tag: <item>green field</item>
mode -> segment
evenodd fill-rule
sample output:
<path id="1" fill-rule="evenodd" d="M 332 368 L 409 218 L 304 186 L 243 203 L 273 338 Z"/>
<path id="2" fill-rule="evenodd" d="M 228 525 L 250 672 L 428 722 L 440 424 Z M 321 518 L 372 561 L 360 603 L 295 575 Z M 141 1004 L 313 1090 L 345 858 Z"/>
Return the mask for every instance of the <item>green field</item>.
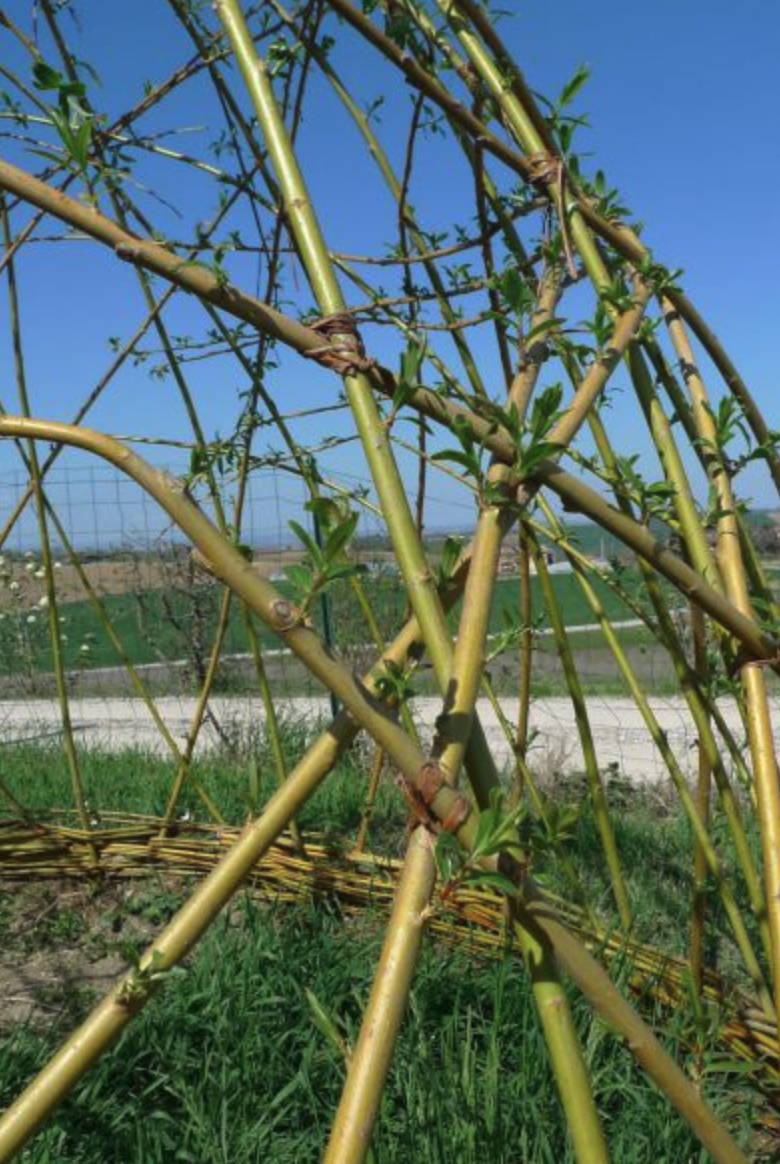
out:
<path id="1" fill-rule="evenodd" d="M 217 586 L 206 584 L 182 591 L 145 590 L 140 597 L 132 593 L 105 595 L 102 604 L 133 665 L 191 658 L 197 650 L 205 659 L 214 635 L 221 592 Z M 121 663 L 118 655 L 89 601 L 63 603 L 59 610 L 63 623 L 65 664 L 68 669 L 110 667 Z M 0 674 L 17 674 L 25 665 L 38 672 L 51 671 L 52 659 L 43 616 L 30 628 L 23 618 L 7 618 L 0 625 Z M 363 582 L 383 632 L 388 636 L 400 628 L 405 608 L 405 593 L 397 578 L 367 576 Z M 331 602 L 335 641 L 342 646 L 371 641 L 351 594 L 343 583 L 334 589 Z M 592 615 L 574 575 L 552 575 L 552 582 L 567 625 L 593 624 Z M 518 582 L 513 579 L 501 579 L 497 584 L 491 616 L 491 630 L 494 634 L 504 628 L 504 612 L 515 614 L 518 604 Z M 609 618 L 619 621 L 636 617 L 607 585 L 596 580 L 594 586 Z M 248 651 L 243 620 L 235 603 L 225 644 L 226 655 Z M 549 625 L 539 591 L 538 579 L 532 578 L 533 603 L 541 628 Z M 261 642 L 267 648 L 279 647 L 279 639 L 258 622 Z M 22 651 L 16 645 L 21 635 L 30 648 Z M 457 624 L 458 608 L 449 616 L 453 629 Z M 321 611 L 318 603 L 313 613 L 321 627 Z M 288 592 L 283 582 L 278 589 Z"/>

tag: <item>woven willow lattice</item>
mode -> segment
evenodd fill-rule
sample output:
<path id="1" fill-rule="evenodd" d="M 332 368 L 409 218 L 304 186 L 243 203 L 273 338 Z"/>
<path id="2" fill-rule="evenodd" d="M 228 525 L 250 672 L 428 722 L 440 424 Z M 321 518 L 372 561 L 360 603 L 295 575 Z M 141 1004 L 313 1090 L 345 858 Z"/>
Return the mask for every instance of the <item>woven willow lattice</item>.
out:
<path id="1" fill-rule="evenodd" d="M 714 895 L 748 990 L 723 1038 L 747 1057 L 766 1053 L 773 1081 L 780 972 L 780 795 L 767 687 L 780 670 L 776 598 L 739 497 L 739 471 L 758 458 L 780 492 L 776 439 L 730 358 L 669 271 L 658 263 L 605 179 L 577 160 L 570 112 L 585 78 L 578 73 L 555 105 L 538 104 L 485 8 L 471 0 L 369 4 L 321 0 L 302 5 L 160 2 L 160 18 L 178 54 L 177 67 L 121 112 L 105 112 L 92 74 L 69 47 L 71 5 L 39 0 L 33 39 L 7 15 L 1 21 L 19 69 L 3 68 L 9 149 L 0 163 L 3 263 L 16 403 L 6 377 L 0 435 L 28 481 L 2 524 L 4 684 L 56 698 L 77 821 L 67 829 L 39 826 L 18 789 L 0 783 L 10 820 L 2 850 L 6 871 L 109 877 L 156 860 L 210 870 L 169 925 L 0 1119 L 0 1161 L 13 1158 L 129 1025 L 268 853 L 304 885 L 311 869 L 332 889 L 365 899 L 366 827 L 385 764 L 409 813 L 404 860 L 394 874 L 383 949 L 324 1158 L 332 1164 L 365 1160 L 422 942 L 458 931 L 446 911 L 459 910 L 498 939 L 497 910 L 531 984 L 575 1158 L 585 1163 L 609 1158 L 596 1087 L 574 1025 L 564 980 L 571 981 L 719 1162 L 745 1160 L 741 1149 L 605 969 L 615 948 L 634 962 L 633 984 L 651 967 L 660 993 L 681 1005 L 686 981 L 705 999 L 722 989 L 704 959 Z M 634 912 L 615 829 L 614 785 L 597 741 L 551 546 L 690 820 L 695 887 L 687 961 L 611 936 L 566 852 L 567 823 L 537 788 L 530 714 L 540 619 L 555 647 L 617 919 L 629 936 Z M 96 263 L 82 296 L 140 293 L 144 314 L 118 337 L 71 424 L 39 417 L 27 372 L 25 267 L 48 238 L 40 294 L 68 296 L 67 263 Z M 89 656 L 108 649 L 171 761 L 160 819 L 120 818 L 88 796 L 73 683 L 97 683 Z M 155 595 L 138 603 L 133 631 L 110 553 L 97 570 L 52 484 L 59 457 L 108 463 L 146 499 L 161 534 Z M 219 796 L 199 782 L 195 744 L 218 720 L 213 704 L 236 633 L 264 725 L 277 791 L 238 833 L 225 825 Z M 340 858 L 299 834 L 294 819 L 345 752 L 366 739 L 367 807 L 356 855 Z M 301 483 L 307 500 L 274 576 L 244 535 L 250 481 L 270 466 Z M 695 733 L 699 783 L 691 790 L 689 757 L 676 751 L 615 620 L 636 624 L 664 660 L 668 682 Z M 283 744 L 280 657 L 332 698 L 333 722 L 290 763 Z M 167 723 L 153 675 L 132 636 L 144 626 L 167 670 L 176 626 L 195 701 L 183 739 Z M 415 212 L 416 171 L 424 152 L 458 190 L 458 225 L 437 234 Z M 350 63 L 404 99 L 399 166 L 383 146 L 381 121 L 351 93 Z M 426 498 L 439 480 L 468 508 L 471 541 L 425 543 Z M 591 520 L 616 547 L 611 565 L 580 545 L 561 510 Z M 634 431 L 612 433 L 604 408 L 618 376 L 634 395 Z M 167 131 L 188 102 L 219 134 L 207 149 Z M 355 244 L 393 236 L 389 251 L 360 254 L 332 249 L 329 220 L 345 235 L 345 207 Z M 483 693 L 509 742 L 510 770 L 504 773 L 476 705 Z M 534 875 L 539 837 L 572 901 L 546 895 Z M 412 718 L 414 684 L 433 685 L 440 709 L 428 734 Z M 486 661 L 510 658 L 516 704 L 510 713 Z M 179 478 L 154 467 L 173 445 L 189 459 Z M 517 594 L 500 626 L 490 613 L 508 577 Z M 180 821 L 185 795 L 204 819 L 189 834 Z M 121 390 L 140 392 L 129 437 Z M 35 551 L 12 540 L 34 513 Z M 656 479 L 633 456 L 641 428 Z M 739 884 L 724 873 L 723 845 L 736 854 Z"/>

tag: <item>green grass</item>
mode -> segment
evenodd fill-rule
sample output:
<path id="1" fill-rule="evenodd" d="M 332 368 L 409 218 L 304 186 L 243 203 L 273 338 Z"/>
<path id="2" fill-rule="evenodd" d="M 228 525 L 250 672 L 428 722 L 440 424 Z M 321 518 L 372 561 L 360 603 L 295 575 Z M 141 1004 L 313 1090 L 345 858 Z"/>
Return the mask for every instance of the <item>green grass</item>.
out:
<path id="1" fill-rule="evenodd" d="M 324 908 L 261 909 L 245 897 L 231 918 L 218 921 L 181 978 L 175 979 L 138 1019 L 111 1054 L 92 1071 L 20 1159 L 28 1164 L 160 1163 L 305 1164 L 319 1160 L 345 1074 L 339 1054 L 314 1025 L 305 990 L 312 992 L 351 1042 L 355 1038 L 379 952 L 381 931 L 370 914 L 348 924 Z M 429 944 L 422 957 L 382 1105 L 372 1152 L 373 1164 L 428 1161 L 438 1164 L 566 1164 L 572 1157 L 526 977 L 514 960 L 485 965 Z M 614 1159 L 623 1163 L 706 1161 L 692 1136 L 605 1029 L 575 997 L 573 1008 Z M 6 1104 L 54 1050 L 57 1028 L 43 1035 L 24 1028 L 8 1041 L 0 1061 L 0 1103 Z M 745 1092 L 738 1108 L 728 1079 L 714 1075 L 703 1083 L 704 1094 L 733 1126 L 743 1145 L 749 1141 L 753 1099 Z M 686 1033 L 678 1015 L 665 1035 L 670 1048 L 688 1058 L 678 1043 Z"/>
<path id="2" fill-rule="evenodd" d="M 381 944 L 381 920 L 369 914 L 344 920 L 333 907 L 262 907 L 241 894 L 234 910 L 218 921 L 186 965 L 75 1092 L 20 1159 L 30 1164 L 156 1164 L 163 1161 L 304 1163 L 319 1160 L 345 1072 L 339 1055 L 314 1024 L 305 991 L 312 991 L 349 1041 L 355 1038 Z M 382 1108 L 373 1149 L 372 1164 L 429 1161 L 451 1164 L 567 1164 L 572 1158 L 526 978 L 516 960 L 487 963 L 428 944 L 420 965 Z M 693 845 L 690 828 L 673 803 L 617 785 L 612 789 L 616 833 L 637 915 L 636 935 L 676 954 L 686 949 Z M 614 1160 L 626 1164 L 704 1164 L 708 1157 L 604 1027 L 572 993 L 574 1011 Z M 150 932 L 172 915 L 186 888 L 152 878 L 115 890 L 97 887 L 92 892 L 90 933 L 67 901 L 24 932 L 28 950 L 82 943 L 88 954 L 114 932 L 121 950 L 140 919 Z M 644 1011 L 674 1053 L 701 1076 L 702 1090 L 745 1146 L 753 1142 L 751 1123 L 763 1101 L 741 1076 L 715 1071 L 717 1013 L 698 1032 L 684 1007 L 671 1014 L 645 999 Z M 91 808 L 159 812 L 172 771 L 168 762 L 139 754 L 84 753 L 84 772 Z M 26 1026 L 7 1039 L 0 1055 L 0 1104 L 5 1104 L 42 1065 L 62 1036 L 89 1007 L 89 995 L 75 991 L 52 1029 Z M 67 770 L 58 751 L 27 746 L 7 750 L 2 779 L 31 809 L 44 814 L 70 802 Z M 346 841 L 358 828 L 365 786 L 365 765 L 349 755 L 306 807 L 299 821 Z M 230 821 L 243 822 L 251 805 L 247 764 L 218 753 L 198 763 L 196 770 Z M 594 820 L 586 805 L 568 850 L 606 924 L 615 919 Z M 389 780 L 381 788 L 372 837 L 375 846 L 397 855 L 402 847 L 407 807 Z M 713 903 L 710 938 L 723 967 L 733 960 L 719 912 Z M 582 789 L 576 780 L 556 783 L 557 802 L 583 805 Z M 17 885 L 4 899 L 2 926 L 24 907 L 25 889 Z M 540 853 L 533 871 L 545 882 L 560 890 L 552 859 Z M 291 758 L 305 745 L 305 731 L 289 724 L 284 738 Z M 181 804 L 197 816 L 204 814 L 190 790 Z M 261 801 L 272 791 L 271 777 L 261 783 Z"/>

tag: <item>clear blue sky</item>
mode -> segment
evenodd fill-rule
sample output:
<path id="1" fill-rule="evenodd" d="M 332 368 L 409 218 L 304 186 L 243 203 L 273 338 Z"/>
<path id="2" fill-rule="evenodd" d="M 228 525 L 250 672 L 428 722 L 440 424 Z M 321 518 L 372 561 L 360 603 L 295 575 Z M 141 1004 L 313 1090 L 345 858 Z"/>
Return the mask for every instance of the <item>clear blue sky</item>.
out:
<path id="1" fill-rule="evenodd" d="M 780 9 L 775 0 L 755 0 L 750 6 L 659 0 L 651 6 L 566 0 L 521 3 L 500 27 L 533 88 L 553 97 L 581 62 L 590 67 L 592 78 L 577 103 L 591 123 L 580 146 L 608 176 L 646 227 L 645 238 L 665 265 L 684 268 L 684 287 L 726 343 L 771 424 L 780 428 L 775 341 L 778 324 L 777 264 L 780 259 L 777 56 L 780 45 Z M 144 312 L 132 272 L 95 243 L 26 247 L 19 265 L 32 408 L 39 415 L 67 420 L 108 362 L 108 336 L 129 336 Z M 94 104 L 112 119 L 138 100 L 145 81 L 161 81 L 192 52 L 162 0 L 85 0 L 77 6 L 81 24 L 68 27 L 71 47 L 100 73 L 102 87 L 89 89 Z M 322 82 L 313 81 L 316 109 L 303 128 L 301 156 L 334 250 L 375 252 L 394 240 L 394 215 L 366 160 L 358 155 L 354 131 L 324 128 L 318 114 L 336 109 Z M 188 438 L 187 427 L 172 382 L 151 379 L 147 367 L 128 367 L 93 415 L 93 424 L 108 431 Z M 139 189 L 138 198 L 157 226 L 171 236 L 190 235 L 193 221 L 210 218 L 215 190 L 178 165 L 141 163 L 139 169 L 182 213 L 183 219 Z M 458 172 L 435 144 L 428 162 L 417 169 L 412 201 L 427 229 L 446 229 L 459 217 Z M 220 125 L 208 88 L 198 81 L 138 128 L 188 127 L 192 132 L 169 140 L 179 148 L 201 156 Z M 233 365 L 192 365 L 193 384 L 210 434 L 231 430 L 236 392 L 246 386 Z M 304 407 L 334 397 L 338 384 L 307 363 L 286 359 L 272 384 L 285 407 Z M 378 58 L 337 25 L 337 56 L 349 85 L 365 100 L 381 94 L 388 76 Z M 397 166 L 401 164 L 408 91 L 402 90 L 384 109 L 380 130 Z M 14 411 L 4 287 L 0 296 L 0 361 L 3 405 Z M 613 416 L 626 453 L 645 447 L 627 399 L 618 401 Z M 171 329 L 197 333 L 204 327 L 197 308 L 182 298 L 171 315 Z M 765 474 L 750 469 L 742 485 L 757 505 L 775 504 Z M 28 78 L 29 65 L 8 34 L 0 29 L 0 59 Z M 387 330 L 367 336 L 371 350 L 397 365 Z M 356 452 L 344 451 L 330 461 L 334 469 L 365 475 Z M 237 283 L 254 291 L 255 267 L 237 262 L 230 269 Z M 42 164 L 2 138 L 2 154 L 30 168 Z M 458 520 L 449 487 L 439 487 L 441 521 Z M 12 3 L 10 13 L 30 33 L 33 4 Z M 0 471 L 13 464 L 8 449 L 0 452 Z M 38 22 L 44 54 L 55 62 Z M 250 227 L 244 216 L 241 229 L 248 240 Z M 315 437 L 313 425 L 299 431 Z"/>

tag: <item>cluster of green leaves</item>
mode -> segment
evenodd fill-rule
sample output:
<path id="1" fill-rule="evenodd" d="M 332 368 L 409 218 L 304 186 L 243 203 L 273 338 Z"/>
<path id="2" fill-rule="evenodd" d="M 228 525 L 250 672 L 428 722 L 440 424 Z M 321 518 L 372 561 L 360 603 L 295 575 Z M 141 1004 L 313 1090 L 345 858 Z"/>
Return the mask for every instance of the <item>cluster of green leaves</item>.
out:
<path id="1" fill-rule="evenodd" d="M 510 810 L 506 807 L 504 790 L 494 789 L 491 793 L 489 806 L 481 812 L 472 850 L 469 854 L 464 853 L 455 836 L 450 833 L 443 833 L 438 837 L 435 849 L 435 859 L 441 884 L 441 897 L 444 901 L 461 887 L 496 889 L 510 897 L 517 897 L 519 886 L 496 868 L 485 868 L 486 863 L 496 864 L 494 859 L 506 855 L 525 863 L 526 851 L 520 840 L 519 828 L 528 811 L 523 803 Z"/>
<path id="2" fill-rule="evenodd" d="M 752 436 L 745 418 L 741 404 L 732 396 L 726 396 L 721 399 L 715 409 L 709 404 L 705 405 L 712 420 L 715 431 L 713 439 L 701 437 L 695 442 L 707 454 L 714 454 L 720 461 L 731 477 L 737 476 L 749 463 L 759 460 L 765 460 L 776 454 L 780 443 L 780 431 L 769 430 L 767 441 L 758 443 Z M 730 454 L 730 447 L 740 436 L 746 445 L 746 451 L 737 457 Z"/>
<path id="3" fill-rule="evenodd" d="M 508 311 L 521 319 L 532 312 L 535 302 L 535 295 L 528 281 L 515 265 L 509 265 L 491 277 L 490 285 L 499 295 L 500 299 Z"/>
<path id="4" fill-rule="evenodd" d="M 550 434 L 560 419 L 563 390 L 560 383 L 549 387 L 537 394 L 534 399 L 529 418 L 520 429 L 516 423 L 518 414 L 514 413 L 516 442 L 518 453 L 515 465 L 518 475 L 523 479 L 531 475 L 541 461 L 557 453 L 560 447 L 556 442 L 550 440 Z M 512 418 L 512 408 L 509 412 Z"/>
<path id="5" fill-rule="evenodd" d="M 560 444 L 550 439 L 550 435 L 561 418 L 563 390 L 561 384 L 554 384 L 535 395 L 529 416 L 522 421 L 515 405 L 511 402 L 508 408 L 495 411 L 495 420 L 509 433 L 517 453 L 513 468 L 518 477 L 522 480 L 532 476 L 539 463 L 560 451 Z M 538 332 L 543 326 L 547 331 L 555 321 L 550 320 L 533 331 Z"/>
<path id="6" fill-rule="evenodd" d="M 38 91 L 56 94 L 57 104 L 49 107 L 49 117 L 60 141 L 68 166 L 78 174 L 84 174 L 87 168 L 95 124 L 94 116 L 82 105 L 86 95 L 86 88 L 83 83 L 69 80 L 58 71 L 39 59 L 33 66 L 33 84 Z M 63 160 L 60 154 L 44 150 L 32 151 L 60 166 Z"/>
<path id="7" fill-rule="evenodd" d="M 617 188 L 609 185 L 606 176 L 602 170 L 597 170 L 595 176 L 589 180 L 579 172 L 577 176 L 578 183 L 584 194 L 590 198 L 601 217 L 609 221 L 625 220 L 631 213 L 630 209 L 622 200 L 622 196 Z"/>
<path id="8" fill-rule="evenodd" d="M 682 269 L 672 270 L 656 262 L 650 253 L 637 266 L 638 274 L 647 285 L 651 286 L 656 296 L 660 297 L 671 292 L 681 292 L 679 281 L 683 273 Z"/>
<path id="9" fill-rule="evenodd" d="M 503 409 L 489 401 L 479 401 L 477 407 L 481 415 L 490 421 L 494 431 L 501 429 L 511 438 L 516 452 L 513 470 L 519 480 L 530 478 L 541 462 L 559 451 L 560 445 L 549 437 L 561 417 L 562 386 L 556 383 L 535 396 L 529 417 L 523 421 L 514 403 Z M 489 480 L 483 464 L 485 447 L 475 439 L 471 426 L 465 418 L 457 417 L 450 430 L 460 443 L 460 448 L 447 448 L 432 455 L 433 460 L 451 462 L 461 467 L 469 481 L 474 485 L 482 504 L 502 506 L 511 503 L 503 484 Z"/>
<path id="10" fill-rule="evenodd" d="M 615 474 L 613 479 L 618 483 L 623 493 L 639 510 L 643 523 L 648 524 L 654 517 L 672 527 L 676 525 L 673 502 L 677 492 L 675 486 L 665 481 L 647 483 L 636 466 L 640 456 L 636 454 L 628 457 L 619 456 L 615 457 Z"/>
<path id="11" fill-rule="evenodd" d="M 562 848 L 573 843 L 582 816 L 583 800 L 577 804 L 557 802 L 538 792 L 544 815 L 534 816 L 528 815 L 522 823 L 521 838 L 527 852 L 533 861 L 544 855 L 559 855 Z M 543 869 L 535 866 L 534 873 L 537 881 L 544 884 L 550 881 L 550 875 Z"/>
<path id="12" fill-rule="evenodd" d="M 313 514 L 315 529 L 319 529 L 321 537 L 315 536 L 296 521 L 290 521 L 290 527 L 307 552 L 305 561 L 284 567 L 284 572 L 295 593 L 296 601 L 304 617 L 308 616 L 313 600 L 336 580 L 354 576 L 365 571 L 364 565 L 349 561 L 346 552 L 357 530 L 359 515 L 331 498 L 317 497 L 308 502 L 306 508 Z"/>
<path id="13" fill-rule="evenodd" d="M 420 340 L 415 337 L 410 337 L 407 342 L 405 349 L 401 352 L 399 368 L 396 379 L 396 388 L 393 396 L 391 410 L 386 421 L 388 428 L 392 425 L 399 412 L 409 401 L 420 384 L 421 369 L 425 359 L 427 348 L 424 340 Z"/>
<path id="14" fill-rule="evenodd" d="M 375 688 L 378 695 L 383 699 L 395 705 L 401 705 L 415 696 L 415 690 L 411 680 L 412 668 L 405 667 L 392 660 L 385 660 L 383 673 L 375 679 Z"/>
<path id="15" fill-rule="evenodd" d="M 476 441 L 470 424 L 465 417 L 456 417 L 451 427 L 451 432 L 458 442 L 461 448 L 448 448 L 438 451 L 432 455 L 432 460 L 452 463 L 460 467 L 469 481 L 479 490 L 483 488 L 485 475 L 483 467 L 484 447 Z"/>
<path id="16" fill-rule="evenodd" d="M 590 71 L 586 66 L 581 64 L 577 68 L 556 99 L 551 101 L 540 94 L 536 94 L 537 99 L 546 111 L 546 120 L 562 156 L 570 167 L 578 171 L 576 157 L 572 152 L 573 140 L 577 129 L 588 126 L 588 118 L 582 115 L 575 116 L 564 112 L 574 101 L 589 79 Z"/>

